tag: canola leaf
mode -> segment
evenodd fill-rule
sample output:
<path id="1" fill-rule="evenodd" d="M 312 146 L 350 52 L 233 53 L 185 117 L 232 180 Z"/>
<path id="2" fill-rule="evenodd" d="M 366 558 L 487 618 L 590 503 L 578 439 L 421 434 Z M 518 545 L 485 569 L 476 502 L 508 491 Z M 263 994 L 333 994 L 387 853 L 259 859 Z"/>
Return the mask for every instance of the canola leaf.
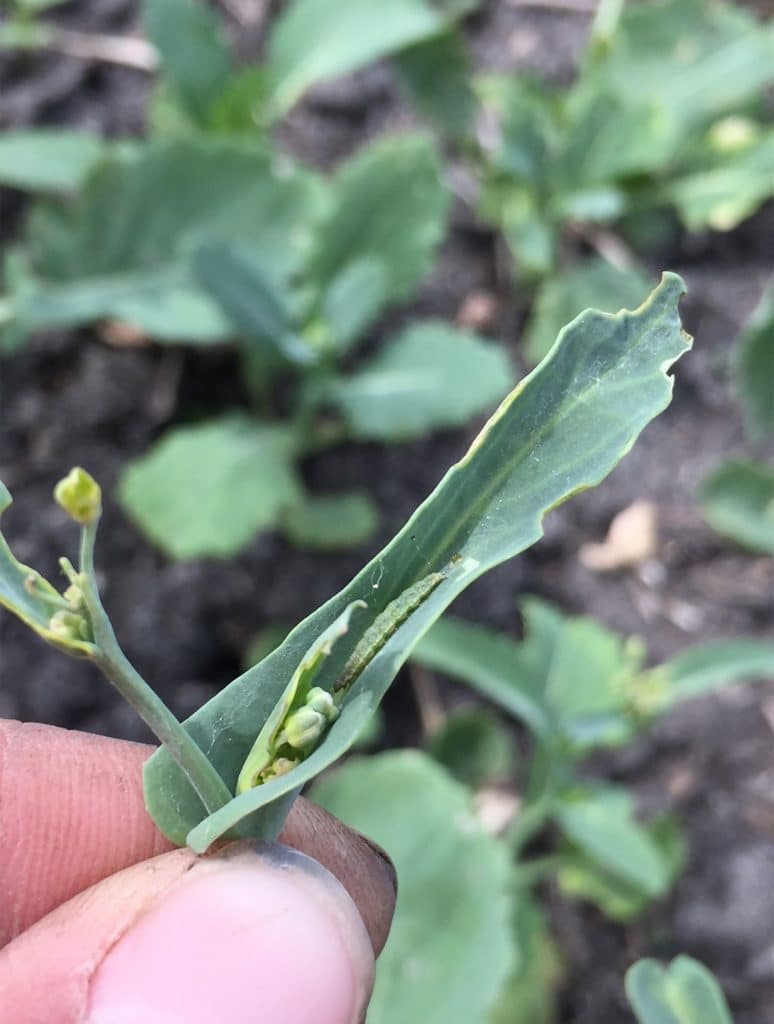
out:
<path id="1" fill-rule="evenodd" d="M 639 1024 L 732 1024 L 732 1018 L 722 990 L 716 979 L 704 965 L 687 956 L 679 956 L 666 966 L 653 959 L 640 960 L 630 968 L 626 976 L 626 992 Z"/>
<path id="2" fill-rule="evenodd" d="M 341 413 L 352 436 L 362 439 L 396 441 L 421 436 L 429 430 L 461 426 L 474 415 L 490 408 L 508 392 L 513 378 L 507 355 L 500 346 L 439 321 L 427 321 L 414 324 L 396 337 L 387 341 L 377 354 L 353 373 L 332 381 L 325 397 Z"/>
<path id="3" fill-rule="evenodd" d="M 680 702 L 711 692 L 721 686 L 758 679 L 774 679 L 774 643 L 755 639 L 734 639 L 704 644 L 685 650 L 659 668 L 663 681 L 663 694 L 661 707 L 665 710 Z"/>
<path id="4" fill-rule="evenodd" d="M 104 318 L 128 321 L 159 341 L 208 344 L 228 338 L 233 329 L 219 308 L 193 277 L 191 258 L 202 245 L 237 240 L 271 265 L 278 275 L 290 274 L 297 266 L 319 204 L 320 188 L 313 176 L 274 158 L 263 144 L 228 139 L 201 138 L 175 142 L 153 141 L 131 157 L 101 162 L 76 200 L 69 208 L 38 207 L 30 221 L 26 235 L 33 278 L 26 278 L 24 290 L 7 296 L 14 319 L 27 330 L 83 324 Z"/>
<path id="5" fill-rule="evenodd" d="M 701 482 L 700 497 L 703 513 L 710 525 L 720 534 L 753 551 L 768 554 L 774 553 L 774 471 L 764 465 L 752 462 L 732 459 L 723 463 Z"/>
<path id="6" fill-rule="evenodd" d="M 393 63 L 403 87 L 412 103 L 423 117 L 446 137 L 461 142 L 469 138 L 477 108 L 477 100 L 472 84 L 472 71 L 463 40 L 453 28 L 443 33 L 405 48 L 395 56 Z"/>
<path id="7" fill-rule="evenodd" d="M 706 227 L 720 231 L 731 230 L 755 212 L 762 203 L 774 193 L 774 132 L 769 132 L 742 152 L 727 156 L 715 166 L 681 175 L 663 189 L 662 195 L 675 205 L 681 218 L 689 230 L 696 231 Z"/>
<path id="8" fill-rule="evenodd" d="M 394 0 L 376 12 L 371 0 L 339 0 L 336 18 L 331 18 L 327 0 L 292 0 L 275 22 L 268 42 L 267 73 L 269 84 L 268 110 L 273 117 L 280 117 L 294 105 L 308 88 L 318 82 L 350 73 L 367 64 L 390 55 L 409 45 L 438 34 L 446 24 L 441 8 L 425 0 Z"/>
<path id="9" fill-rule="evenodd" d="M 600 482 L 627 452 L 648 422 L 668 405 L 673 387 L 668 368 L 690 345 L 681 327 L 677 308 L 684 284 L 676 275 L 666 274 L 648 301 L 635 311 L 611 315 L 588 311 L 566 328 L 546 360 L 517 386 L 485 426 L 465 456 L 448 473 L 393 540 L 343 590 L 296 627 L 277 650 L 222 691 L 187 721 L 187 726 L 229 786 L 233 785 L 246 755 L 303 656 L 313 642 L 353 600 L 365 600 L 374 618 L 428 579 L 443 578 L 393 631 L 348 690 L 339 715 L 320 745 L 295 769 L 238 797 L 206 820 L 202 804 L 165 751 L 156 752 L 145 767 L 146 800 L 153 819 L 165 834 L 200 851 L 250 817 L 250 829 L 276 836 L 287 812 L 287 798 L 334 761 L 350 747 L 421 636 L 465 587 L 492 567 L 524 550 L 540 538 L 544 514 L 580 490 Z M 344 657 L 358 644 L 354 633 L 342 641 Z M 336 683 L 323 670 L 322 688 Z"/>
<path id="10" fill-rule="evenodd" d="M 250 249 L 233 242 L 205 244 L 193 256 L 193 268 L 196 279 L 215 301 L 236 330 L 252 344 L 268 348 L 270 354 L 295 364 L 305 366 L 315 362 L 315 355 L 311 348 L 295 331 L 292 295 L 288 294 L 286 282 L 278 279 L 263 259 Z"/>
<path id="11" fill-rule="evenodd" d="M 292 543 L 309 549 L 327 551 L 344 549 L 362 544 L 372 536 L 378 525 L 378 509 L 368 494 L 362 490 L 328 495 L 305 495 L 299 502 L 288 509 L 279 527 Z"/>
<path id="12" fill-rule="evenodd" d="M 559 887 L 565 897 L 574 900 L 582 899 L 594 903 L 605 915 L 613 920 L 627 922 L 642 914 L 652 900 L 654 894 L 630 878 L 625 879 L 576 846 L 569 845 L 561 851 L 556 876 Z M 671 887 L 681 873 L 686 857 L 685 843 L 677 825 L 670 816 L 662 816 L 647 824 L 644 831 L 662 859 L 667 886 Z"/>
<path id="13" fill-rule="evenodd" d="M 212 9 L 200 0 L 144 0 L 144 21 L 150 40 L 160 53 L 163 74 L 190 113 L 201 120 L 212 100 L 228 84 L 232 69 L 232 58 L 224 36 L 221 21 Z"/>
<path id="14" fill-rule="evenodd" d="M 633 679 L 640 661 L 621 639 L 592 618 L 568 618 L 546 603 L 531 597 L 522 603 L 525 637 L 521 644 L 488 628 L 445 616 L 420 640 L 411 657 L 419 663 L 463 681 L 521 721 L 543 739 L 555 734 L 579 752 L 594 746 L 622 743 L 632 732 L 625 684 Z"/>
<path id="15" fill-rule="evenodd" d="M 561 797 L 554 812 L 555 820 L 565 836 L 595 863 L 621 881 L 635 887 L 650 899 L 664 894 L 671 883 L 672 873 L 670 864 L 646 829 L 635 820 L 631 798 L 625 790 L 609 787 L 574 791 Z"/>
<path id="16" fill-rule="evenodd" d="M 706 3 L 702 0 L 659 0 L 655 3 L 632 3 L 626 5 L 609 45 L 595 55 L 584 76 L 593 81 L 597 92 L 606 92 L 636 108 L 644 97 L 664 115 L 673 118 L 680 130 L 687 131 L 711 118 L 758 98 L 761 89 L 774 79 L 774 25 L 762 23 L 747 11 L 728 3 Z"/>
<path id="17" fill-rule="evenodd" d="M 237 414 L 191 426 L 176 427 L 163 436 L 148 452 L 128 464 L 122 472 L 118 491 L 121 504 L 138 527 L 166 553 L 177 560 L 208 556 L 229 557 L 247 544 L 260 530 L 277 526 L 286 508 L 299 500 L 300 488 L 294 471 L 295 439 L 289 428 L 258 423 Z"/>
<path id="18" fill-rule="evenodd" d="M 0 184 L 32 192 L 72 192 L 82 186 L 89 174 L 108 149 L 106 144 L 96 136 L 83 132 L 35 129 L 3 133 L 0 137 Z"/>
<path id="19" fill-rule="evenodd" d="M 379 959 L 374 993 L 369 1008 L 369 1024 L 402 1024 L 418 1020 L 426 1024 L 466 1024 L 484 1019 L 514 965 L 514 947 L 510 918 L 512 900 L 510 864 L 505 846 L 487 835 L 473 814 L 469 792 L 451 779 L 440 766 L 417 751 L 399 751 L 354 760 L 315 783 L 311 798 L 386 849 L 400 878 L 395 916 L 388 941 Z"/>
<path id="20" fill-rule="evenodd" d="M 444 233 L 450 197 L 441 180 L 441 167 L 437 151 L 428 136 L 407 135 L 371 144 L 341 166 L 334 177 L 328 205 L 316 228 L 304 266 L 304 279 L 317 298 L 316 315 L 323 313 L 327 302 L 341 309 L 342 298 L 328 297 L 328 293 L 344 287 L 347 276 L 357 272 L 357 331 L 362 331 L 388 303 L 406 299 L 425 275 Z M 334 346 L 343 348 L 353 332 L 349 327 L 342 342 L 333 337 Z M 332 331 L 340 330 L 340 312 L 330 325 Z M 345 293 L 351 299 L 354 288 L 351 282 Z M 366 274 L 365 292 L 361 291 Z"/>
<path id="21" fill-rule="evenodd" d="M 767 292 L 755 312 L 746 325 L 738 342 L 734 363 L 737 384 L 744 408 L 747 430 L 756 441 L 767 434 L 774 434 L 774 396 L 771 391 L 774 378 L 774 292 Z"/>
<path id="22" fill-rule="evenodd" d="M 635 269 L 621 269 L 600 258 L 593 258 L 551 277 L 540 289 L 524 337 L 524 352 L 530 363 L 535 364 L 547 354 L 561 328 L 590 305 L 608 312 L 633 305 L 647 289 L 648 283 L 644 274 Z"/>

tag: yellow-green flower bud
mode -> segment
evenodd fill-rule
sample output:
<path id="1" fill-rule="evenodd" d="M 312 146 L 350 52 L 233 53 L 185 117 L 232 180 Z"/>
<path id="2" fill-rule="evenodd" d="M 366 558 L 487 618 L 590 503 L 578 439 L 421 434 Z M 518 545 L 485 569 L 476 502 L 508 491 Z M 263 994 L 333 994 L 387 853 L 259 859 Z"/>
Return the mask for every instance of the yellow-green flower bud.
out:
<path id="1" fill-rule="evenodd" d="M 336 706 L 332 694 L 319 687 L 313 687 L 308 692 L 305 703 L 305 707 L 310 708 L 324 717 L 327 722 L 332 722 L 339 716 L 339 710 Z"/>
<path id="2" fill-rule="evenodd" d="M 324 715 L 308 707 L 304 706 L 289 715 L 278 740 L 278 745 L 285 743 L 295 750 L 301 750 L 319 738 L 328 724 Z"/>
<path id="3" fill-rule="evenodd" d="M 90 474 L 80 467 L 74 467 L 66 477 L 59 481 L 54 491 L 55 500 L 75 521 L 84 525 L 90 523 L 101 515 L 101 489 L 99 485 Z"/>
<path id="4" fill-rule="evenodd" d="M 91 639 L 87 621 L 79 614 L 62 610 L 55 613 L 49 621 L 48 627 L 51 632 L 65 641 L 78 641 Z"/>

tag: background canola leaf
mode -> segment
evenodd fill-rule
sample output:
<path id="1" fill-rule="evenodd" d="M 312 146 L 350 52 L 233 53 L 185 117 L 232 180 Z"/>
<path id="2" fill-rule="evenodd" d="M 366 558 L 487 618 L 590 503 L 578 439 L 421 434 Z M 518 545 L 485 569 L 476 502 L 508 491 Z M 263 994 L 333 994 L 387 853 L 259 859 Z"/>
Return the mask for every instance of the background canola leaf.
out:
<path id="1" fill-rule="evenodd" d="M 349 749 L 418 640 L 462 590 L 490 568 L 526 549 L 541 537 L 544 514 L 574 494 L 601 481 L 631 447 L 645 425 L 669 404 L 673 386 L 667 368 L 689 348 L 690 340 L 681 329 L 677 306 L 685 287 L 678 276 L 667 273 L 646 302 L 636 310 L 610 315 L 587 310 L 566 327 L 548 357 L 507 397 L 464 455 L 388 546 L 338 594 L 296 627 L 277 650 L 226 688 L 191 717 L 186 725 L 231 787 L 247 753 L 307 649 L 352 600 L 366 600 L 372 618 L 415 583 L 436 571 L 446 578 L 407 619 L 363 671 L 349 691 L 339 717 L 316 750 L 294 770 L 236 798 L 209 818 L 184 777 L 163 749 L 152 756 L 145 768 L 146 801 L 151 815 L 164 834 L 201 852 L 226 833 L 276 835 L 295 792 Z M 340 667 L 335 656 L 322 670 L 318 686 L 332 686 Z M 344 661 L 359 639 L 354 633 L 340 644 Z"/>

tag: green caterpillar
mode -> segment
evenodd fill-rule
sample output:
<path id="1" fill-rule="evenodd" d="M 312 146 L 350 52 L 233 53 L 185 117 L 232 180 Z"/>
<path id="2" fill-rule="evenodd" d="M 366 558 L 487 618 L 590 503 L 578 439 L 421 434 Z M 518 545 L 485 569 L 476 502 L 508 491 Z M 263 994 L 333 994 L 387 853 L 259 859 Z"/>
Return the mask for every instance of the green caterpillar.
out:
<path id="1" fill-rule="evenodd" d="M 408 588 L 386 606 L 364 633 L 345 665 L 344 669 L 334 685 L 334 692 L 338 694 L 347 690 L 410 615 L 427 599 L 446 577 L 443 573 L 437 572 L 428 575 Z"/>
<path id="2" fill-rule="evenodd" d="M 347 690 L 397 630 L 446 577 L 441 573 L 432 573 L 408 588 L 386 606 L 365 631 L 348 660 L 331 693 L 311 685 L 321 665 L 331 652 L 333 645 L 348 632 L 350 616 L 355 609 L 366 607 L 363 601 L 352 602 L 341 616 L 320 636 L 297 668 L 280 700 L 265 723 L 243 765 L 238 778 L 237 793 L 242 793 L 293 769 L 310 754 L 339 715 L 339 709 Z"/>

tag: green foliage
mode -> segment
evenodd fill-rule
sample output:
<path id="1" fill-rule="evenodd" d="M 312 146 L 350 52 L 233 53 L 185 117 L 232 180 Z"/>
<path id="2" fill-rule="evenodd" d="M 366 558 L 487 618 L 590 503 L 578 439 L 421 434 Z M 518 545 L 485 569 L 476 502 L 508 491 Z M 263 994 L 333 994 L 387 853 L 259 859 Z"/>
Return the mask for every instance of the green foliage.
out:
<path id="1" fill-rule="evenodd" d="M 418 640 L 456 595 L 484 572 L 539 540 L 544 513 L 577 491 L 600 481 L 629 449 L 641 430 L 669 402 L 672 382 L 665 369 L 688 348 L 676 311 L 683 284 L 674 275 L 666 275 L 661 285 L 637 311 L 611 317 L 590 311 L 576 320 L 547 360 L 517 387 L 485 427 L 465 457 L 448 474 L 395 538 L 345 589 L 297 627 L 272 655 L 226 688 L 188 721 L 188 729 L 206 747 L 218 772 L 232 786 L 250 747 L 298 664 L 318 636 L 354 601 L 365 600 L 371 621 L 433 576 L 442 578 L 387 641 L 348 688 L 338 718 L 313 752 L 292 770 L 241 795 L 207 819 L 189 783 L 163 751 L 153 756 L 145 771 L 148 805 L 160 829 L 180 842 L 185 836 L 200 851 L 243 822 L 270 835 L 278 832 L 291 795 L 348 749 Z M 317 685 L 330 690 L 337 677 L 334 663 Z M 357 647 L 357 637 L 342 640 L 342 659 Z M 599 431 L 602 411 L 611 429 Z"/>
<path id="2" fill-rule="evenodd" d="M 160 102 L 164 113 L 156 122 L 179 131 L 199 130 L 248 132 L 284 116 L 313 85 L 349 74 L 377 60 L 407 55 L 404 73 L 408 82 L 417 87 L 429 72 L 427 59 L 420 54 L 426 44 L 429 54 L 436 52 L 436 39 L 444 54 L 460 51 L 452 31 L 453 23 L 478 5 L 478 0 L 440 4 L 427 0 L 394 0 L 376 16 L 372 0 L 345 0 L 333 20 L 324 0 L 292 0 L 270 25 L 265 61 L 236 72 L 221 36 L 219 22 L 208 9 L 192 0 L 146 0 L 145 20 L 150 35 L 162 58 Z M 453 114 L 454 121 L 459 124 L 459 113 Z"/>
<path id="3" fill-rule="evenodd" d="M 768 432 L 774 434 L 774 403 L 771 383 L 774 378 L 774 294 L 767 293 L 746 325 L 737 344 L 735 363 L 736 380 L 745 415 L 747 428 L 752 438 L 759 439 Z"/>
<path id="4" fill-rule="evenodd" d="M 260 529 L 277 525 L 287 509 L 299 500 L 300 488 L 293 469 L 294 439 L 292 432 L 281 426 L 262 425 L 236 414 L 219 419 L 170 431 L 156 446 L 128 466 L 120 483 L 120 496 L 123 506 L 149 537 L 179 559 L 206 554 L 227 557 L 243 546 Z"/>
<path id="5" fill-rule="evenodd" d="M 480 210 L 484 218 L 500 228 L 523 276 L 543 276 L 555 270 L 560 234 L 568 227 L 583 233 L 596 225 L 617 225 L 625 235 L 629 214 L 639 220 L 671 206 L 689 228 L 730 229 L 752 213 L 772 192 L 772 137 L 761 91 L 774 80 L 774 29 L 738 7 L 699 0 L 661 0 L 655 3 L 628 3 L 605 32 L 605 40 L 592 36 L 578 79 L 568 90 L 556 90 L 524 78 L 493 79 L 483 83 L 482 97 L 500 130 L 478 155 L 483 185 Z"/>
<path id="6" fill-rule="evenodd" d="M 149 143 L 138 155 L 101 161 L 73 205 L 39 207 L 29 223 L 26 240 L 29 278 L 8 300 L 17 327 L 26 330 L 82 324 L 104 318 L 128 321 L 158 340 L 208 344 L 229 337 L 230 325 L 193 276 L 192 260 L 201 245 L 238 240 L 279 274 L 290 274 L 298 265 L 319 196 L 313 176 L 286 164 L 279 166 L 265 147 L 256 143 L 202 139 L 195 141 Z"/>
<path id="7" fill-rule="evenodd" d="M 615 312 L 618 308 L 633 306 L 647 289 L 649 283 L 639 271 L 619 268 L 601 258 L 592 258 L 569 270 L 557 273 L 542 285 L 535 299 L 534 310 L 524 337 L 524 353 L 532 364 L 536 363 L 546 355 L 563 325 L 568 323 L 590 304 L 604 312 Z"/>
<path id="8" fill-rule="evenodd" d="M 25 130 L 5 133 L 0 136 L 0 184 L 32 192 L 71 192 L 81 187 L 92 169 L 105 154 L 107 147 L 98 137 L 81 132 L 58 130 Z"/>
<path id="9" fill-rule="evenodd" d="M 215 226 L 206 238 L 189 225 L 179 242 L 186 252 L 189 286 L 219 325 L 218 336 L 240 336 L 246 382 L 256 401 L 264 401 L 279 374 L 303 375 L 303 381 L 293 380 L 291 417 L 283 422 L 223 420 L 175 430 L 127 468 L 118 493 L 131 518 L 164 550 L 175 558 L 234 554 L 260 529 L 279 528 L 297 543 L 326 550 L 366 541 L 376 526 L 376 509 L 365 494 L 305 496 L 295 477 L 295 462 L 307 452 L 321 449 L 345 435 L 392 440 L 416 436 L 427 430 L 459 425 L 496 402 L 508 389 L 513 378 L 504 353 L 475 336 L 435 323 L 419 324 L 387 342 L 376 356 L 346 376 L 338 373 L 337 360 L 356 343 L 386 303 L 405 298 L 427 268 L 441 236 L 447 206 L 433 146 L 421 135 L 378 144 L 345 164 L 329 186 L 295 172 L 276 177 L 264 163 L 264 181 L 251 183 L 265 203 L 274 192 L 279 208 L 271 213 L 279 228 L 286 189 L 301 180 L 311 222 L 303 221 L 303 203 L 286 227 L 298 237 L 291 239 L 223 232 L 218 240 Z M 230 508 L 198 499 L 191 470 L 203 467 L 222 484 Z M 158 294 L 149 294 L 147 308 L 151 316 L 158 317 Z M 186 151 L 192 143 L 176 143 L 172 149 Z"/>
<path id="10" fill-rule="evenodd" d="M 626 821 L 627 827 L 637 830 L 633 833 L 653 858 L 661 888 L 655 894 L 650 879 L 643 884 L 638 880 L 623 877 L 623 873 L 608 869 L 601 858 L 595 857 L 578 847 L 568 844 L 561 850 L 556 867 L 556 878 L 562 893 L 569 898 L 585 900 L 596 904 L 607 917 L 617 921 L 626 922 L 642 914 L 655 897 L 670 889 L 685 864 L 685 845 L 677 825 L 669 816 L 653 820 L 643 827 L 631 821 Z"/>
<path id="11" fill-rule="evenodd" d="M 430 737 L 426 746 L 427 751 L 432 757 L 446 768 L 450 775 L 466 786 L 476 789 L 488 784 L 506 781 L 513 771 L 514 761 L 513 743 L 511 735 L 498 716 L 485 709 L 468 708 L 452 713 Z"/>
<path id="12" fill-rule="evenodd" d="M 363 543 L 371 537 L 378 524 L 378 511 L 370 497 L 361 490 L 331 495 L 306 495 L 303 502 L 291 504 L 279 525 L 285 535 L 294 543 L 303 547 L 328 551 L 342 549 Z"/>
<path id="13" fill-rule="evenodd" d="M 379 958 L 374 996 L 369 1009 L 369 1023 L 386 1024 L 421 1021 L 425 1024 L 466 1024 L 485 1020 L 514 965 L 514 947 L 510 918 L 513 899 L 506 848 L 485 833 L 473 815 L 469 794 L 445 774 L 432 760 L 417 752 L 401 750 L 352 761 L 315 783 L 312 798 L 386 849 L 400 878 L 396 913 L 387 946 Z"/>
<path id="14" fill-rule="evenodd" d="M 537 736 L 579 753 L 589 747 L 627 741 L 635 726 L 634 695 L 643 652 L 635 644 L 627 644 L 591 618 L 568 619 L 545 602 L 532 598 L 523 603 L 525 639 L 519 644 L 485 627 L 474 626 L 448 616 L 435 625 L 421 641 L 412 656 L 422 664 L 462 680 L 529 726 Z"/>
<path id="15" fill-rule="evenodd" d="M 619 883 L 649 900 L 664 896 L 673 880 L 674 874 L 670 859 L 647 830 L 636 821 L 631 797 L 623 789 L 608 787 L 586 788 L 565 791 L 558 801 L 554 818 L 564 834 L 591 865 L 599 872 L 606 874 L 615 883 Z"/>
<path id="16" fill-rule="evenodd" d="M 314 314 L 328 313 L 331 323 L 326 325 L 332 334 L 345 318 L 356 323 L 340 336 L 333 335 L 333 344 L 340 349 L 351 343 L 354 334 L 368 326 L 387 303 L 403 300 L 413 291 L 430 266 L 430 261 L 444 233 L 449 197 L 441 185 L 441 168 L 434 145 L 421 134 L 385 139 L 367 148 L 342 165 L 332 181 L 331 200 L 316 230 L 303 270 L 313 295 L 310 305 Z M 359 307 L 354 317 L 351 308 L 353 299 Z"/>
<path id="17" fill-rule="evenodd" d="M 551 865 L 565 894 L 595 902 L 608 916 L 624 921 L 642 912 L 649 902 L 666 894 L 684 862 L 684 847 L 675 826 L 668 818 L 640 824 L 631 799 L 624 789 L 592 787 L 577 774 L 577 760 L 593 749 L 628 741 L 651 720 L 682 701 L 736 681 L 774 675 L 774 644 L 752 640 L 720 641 L 690 649 L 655 669 L 643 668 L 645 651 L 637 640 L 624 641 L 590 618 L 568 618 L 544 602 L 531 598 L 523 603 L 525 638 L 519 643 L 486 628 L 447 617 L 435 624 L 414 648 L 412 659 L 464 682 L 527 725 L 536 741 L 524 802 L 510 835 L 516 852 L 550 823 L 565 837 Z"/>
<path id="18" fill-rule="evenodd" d="M 704 515 L 712 527 L 719 533 L 752 551 L 770 554 L 774 552 L 774 471 L 756 463 L 739 460 L 727 460 L 702 481 L 700 496 Z"/>
<path id="19" fill-rule="evenodd" d="M 700 963 L 686 956 L 679 956 L 666 967 L 654 960 L 640 960 L 627 972 L 626 981 L 627 994 L 640 1024 L 732 1024 L 732 1018 L 722 991 L 714 976 Z"/>
<path id="20" fill-rule="evenodd" d="M 60 593 L 35 570 L 17 561 L 0 531 L 0 606 L 8 609 L 45 640 L 73 654 L 86 655 L 92 651 L 92 645 L 88 636 L 84 636 L 73 616 L 78 616 L 77 604 Z M 12 500 L 6 487 L 0 481 L 0 517 L 10 505 Z M 74 625 L 76 629 L 68 629 L 68 625 Z"/>
<path id="21" fill-rule="evenodd" d="M 417 322 L 389 342 L 357 371 L 332 383 L 326 394 L 327 400 L 340 411 L 351 435 L 358 438 L 394 441 L 417 437 L 432 429 L 463 425 L 475 413 L 491 406 L 505 395 L 512 380 L 507 355 L 494 344 L 438 321 Z"/>
<path id="22" fill-rule="evenodd" d="M 518 956 L 517 963 L 488 1020 L 488 1024 L 555 1024 L 557 1017 L 557 992 L 562 976 L 562 965 L 558 948 L 550 933 L 545 915 L 535 901 L 522 894 L 513 907 L 513 925 Z"/>

